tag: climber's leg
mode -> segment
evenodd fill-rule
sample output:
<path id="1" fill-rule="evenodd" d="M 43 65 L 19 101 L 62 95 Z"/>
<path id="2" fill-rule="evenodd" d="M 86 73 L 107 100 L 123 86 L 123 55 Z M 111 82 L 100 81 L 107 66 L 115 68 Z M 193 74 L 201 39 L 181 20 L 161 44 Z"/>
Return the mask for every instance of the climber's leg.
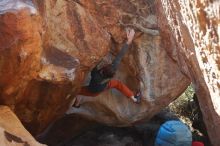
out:
<path id="1" fill-rule="evenodd" d="M 87 86 L 83 86 L 83 88 L 82 86 L 78 94 L 79 95 L 89 96 L 94 97 L 100 94 L 98 91 L 98 93 L 94 93 L 88 90 Z"/>
<path id="2" fill-rule="evenodd" d="M 83 88 L 82 86 L 78 94 L 73 101 L 73 102 L 72 106 L 78 108 L 79 108 L 81 103 L 86 101 L 89 100 L 87 101 L 92 100 L 90 98 L 94 97 L 100 94 L 101 93 L 92 93 L 92 92 L 88 90 L 87 86 L 83 86 Z"/>
<path id="3" fill-rule="evenodd" d="M 136 103 L 140 103 L 140 101 L 141 95 L 139 91 L 138 93 L 134 95 L 134 94 L 126 85 L 121 82 L 117 80 L 110 80 L 107 87 L 108 89 L 113 88 L 115 88 L 125 95 L 126 97 L 130 98 Z"/>
<path id="4" fill-rule="evenodd" d="M 134 96 L 134 94 L 126 85 L 121 82 L 117 80 L 110 80 L 107 87 L 107 88 L 111 89 L 109 88 L 115 88 L 125 95 L 125 96 L 131 98 L 129 97 Z"/>

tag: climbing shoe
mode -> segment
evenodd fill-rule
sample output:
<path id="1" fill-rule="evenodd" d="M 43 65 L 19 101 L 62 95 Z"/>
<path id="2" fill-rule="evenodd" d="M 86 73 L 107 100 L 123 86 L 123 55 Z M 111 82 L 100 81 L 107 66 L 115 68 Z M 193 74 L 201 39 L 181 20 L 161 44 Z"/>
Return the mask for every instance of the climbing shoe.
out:
<path id="1" fill-rule="evenodd" d="M 136 103 L 139 104 L 141 101 L 141 96 L 142 96 L 140 91 L 138 91 L 135 95 L 134 99 L 135 97 L 137 99 Z"/>
<path id="2" fill-rule="evenodd" d="M 72 106 L 72 107 L 79 108 L 80 108 L 80 102 L 78 98 L 76 97 L 74 102 Z"/>

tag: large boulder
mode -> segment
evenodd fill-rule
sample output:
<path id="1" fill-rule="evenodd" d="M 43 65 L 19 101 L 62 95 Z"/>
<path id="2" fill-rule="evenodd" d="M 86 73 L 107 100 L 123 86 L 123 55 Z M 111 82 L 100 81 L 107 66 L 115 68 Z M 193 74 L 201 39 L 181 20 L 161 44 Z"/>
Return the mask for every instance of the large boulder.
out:
<path id="1" fill-rule="evenodd" d="M 134 27 L 137 32 L 137 36 L 130 50 L 125 57 L 117 74 L 116 77 L 124 82 L 134 91 L 140 88 L 143 92 L 144 98 L 141 105 L 136 105 L 122 95 L 115 91 L 108 91 L 95 98 L 85 106 L 83 106 L 80 113 L 88 117 L 110 125 L 119 126 L 126 126 L 145 118 L 149 118 L 166 106 L 185 90 L 190 81 L 180 71 L 177 64 L 167 54 L 163 46 L 158 30 L 149 29 L 157 25 L 155 14 L 153 14 L 154 6 L 151 12 L 146 6 L 150 5 L 144 1 L 129 2 L 125 1 L 88 1 L 68 1 L 64 0 L 56 1 L 37 1 L 9 0 L 0 3 L 9 7 L 2 7 L 0 20 L 2 24 L 0 29 L 1 33 L 5 40 L 1 42 L 1 77 L 0 75 L 1 98 L 2 104 L 6 104 L 11 107 L 28 129 L 34 134 L 41 132 L 46 126 L 57 118 L 63 115 L 67 109 L 68 105 L 86 79 L 90 70 L 105 56 L 102 62 L 110 62 L 122 45 L 126 38 L 125 29 L 128 26 Z"/>
<path id="2" fill-rule="evenodd" d="M 79 60 L 81 74 L 87 75 L 86 71 L 91 70 L 93 66 L 105 56 L 102 62 L 110 62 L 114 57 L 122 45 L 126 37 L 125 32 L 125 27 L 134 27 L 137 31 L 137 36 L 132 47 L 125 57 L 115 78 L 121 80 L 133 90 L 141 89 L 144 96 L 144 100 L 140 106 L 133 103 L 118 92 L 114 90 L 107 91 L 95 98 L 89 98 L 92 100 L 87 100 L 81 108 L 72 112 L 82 114 L 88 118 L 96 120 L 106 124 L 117 126 L 128 126 L 144 118 L 149 118 L 166 106 L 183 92 L 190 81 L 179 71 L 177 63 L 168 56 L 162 43 L 158 30 L 152 29 L 157 24 L 154 12 L 156 8 L 143 1 L 130 2 L 124 1 L 66 1 L 62 0 L 57 2 L 51 1 L 38 3 L 39 7 L 44 5 L 44 10 L 41 14 L 45 19 L 45 41 L 44 51 L 51 47 L 68 52 Z M 87 84 L 89 79 L 89 75 L 81 79 L 81 82 L 78 87 Z M 111 46 L 105 45 L 105 42 L 110 42 Z M 151 11 L 146 7 L 142 6 L 151 6 Z M 77 51 L 81 54 L 79 57 Z M 62 22 L 62 25 L 58 25 Z M 92 50 L 90 52 L 90 46 Z M 80 76 L 76 76 L 78 79 Z"/>

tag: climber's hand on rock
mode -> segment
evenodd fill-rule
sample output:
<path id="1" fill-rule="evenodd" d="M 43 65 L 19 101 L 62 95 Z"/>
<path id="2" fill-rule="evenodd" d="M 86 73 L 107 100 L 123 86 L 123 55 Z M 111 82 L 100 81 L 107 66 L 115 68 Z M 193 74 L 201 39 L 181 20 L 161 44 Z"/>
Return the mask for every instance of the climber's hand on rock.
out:
<path id="1" fill-rule="evenodd" d="M 127 43 L 129 45 L 132 43 L 135 33 L 134 29 L 127 29 L 126 33 L 127 31 L 127 40 L 128 38 Z"/>

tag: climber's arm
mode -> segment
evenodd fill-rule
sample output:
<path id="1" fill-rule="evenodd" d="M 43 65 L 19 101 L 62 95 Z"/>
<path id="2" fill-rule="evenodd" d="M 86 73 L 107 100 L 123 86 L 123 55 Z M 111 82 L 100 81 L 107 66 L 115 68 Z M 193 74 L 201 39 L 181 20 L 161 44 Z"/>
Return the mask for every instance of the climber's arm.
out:
<path id="1" fill-rule="evenodd" d="M 116 71 L 123 57 L 127 51 L 129 47 L 130 43 L 131 44 L 135 34 L 135 31 L 132 29 L 128 31 L 127 34 L 127 39 L 128 39 L 127 41 L 123 46 L 120 51 L 117 55 L 115 59 L 114 59 L 112 63 L 112 66 Z"/>
<path id="2" fill-rule="evenodd" d="M 122 47 L 120 51 L 115 58 L 112 63 L 112 66 L 116 71 L 123 57 L 127 51 L 129 47 L 129 46 L 126 42 Z"/>

